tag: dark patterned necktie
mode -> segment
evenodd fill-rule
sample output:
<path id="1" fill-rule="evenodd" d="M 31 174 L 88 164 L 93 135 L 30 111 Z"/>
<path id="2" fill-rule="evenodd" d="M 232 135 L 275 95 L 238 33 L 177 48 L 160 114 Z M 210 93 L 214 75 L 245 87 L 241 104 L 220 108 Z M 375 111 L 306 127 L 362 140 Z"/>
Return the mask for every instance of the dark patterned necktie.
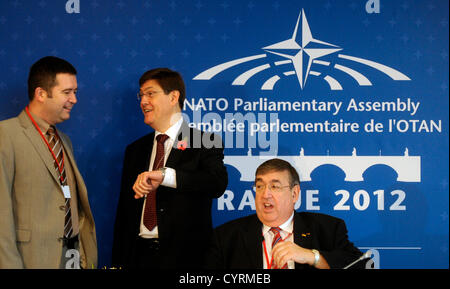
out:
<path id="1" fill-rule="evenodd" d="M 156 204 L 156 190 L 151 192 L 147 196 L 144 211 L 143 224 L 144 222 L 145 227 L 151 231 L 155 227 L 157 223 Z M 153 164 L 153 170 L 157 170 L 162 167 L 163 167 L 164 163 L 164 153 L 165 155 L 164 145 L 165 141 L 170 137 L 164 134 L 160 134 L 156 137 L 157 143 L 157 149 L 155 158 Z"/>
<path id="2" fill-rule="evenodd" d="M 50 146 L 56 157 L 58 164 L 54 160 L 54 165 L 60 180 L 62 186 L 67 186 L 67 179 L 64 166 L 63 157 L 63 147 L 60 139 L 56 132 L 55 128 L 52 126 L 50 126 L 47 132 L 48 138 L 48 142 Z M 71 215 L 70 198 L 65 198 L 65 213 L 64 232 L 64 236 L 69 239 L 73 231 Z M 59 168 L 57 167 L 59 163 Z M 58 169 L 61 168 L 61 171 Z"/>
<path id="3" fill-rule="evenodd" d="M 281 228 L 277 227 L 273 227 L 269 230 L 274 234 L 274 237 L 272 243 L 272 250 L 277 243 L 282 242 L 283 242 L 283 240 L 280 233 L 282 230 Z M 282 269 L 287 269 L 287 263 L 281 268 Z M 279 269 L 275 266 L 273 266 L 272 269 Z"/>

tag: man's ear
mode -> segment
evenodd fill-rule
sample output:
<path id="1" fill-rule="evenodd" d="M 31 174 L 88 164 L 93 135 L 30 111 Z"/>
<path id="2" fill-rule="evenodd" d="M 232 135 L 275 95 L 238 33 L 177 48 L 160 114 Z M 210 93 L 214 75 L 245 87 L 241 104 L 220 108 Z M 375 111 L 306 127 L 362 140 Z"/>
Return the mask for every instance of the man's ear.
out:
<path id="1" fill-rule="evenodd" d="M 40 87 L 37 87 L 35 90 L 34 95 L 34 99 L 35 99 L 40 102 L 43 102 L 48 96 L 48 95 L 47 91 Z"/>
<path id="2" fill-rule="evenodd" d="M 170 97 L 171 97 L 170 101 L 172 105 L 174 105 L 178 104 L 178 101 L 180 96 L 180 92 L 178 90 L 174 90 L 170 92 Z"/>
<path id="3" fill-rule="evenodd" d="M 296 185 L 292 188 L 292 193 L 293 201 L 294 205 L 297 201 L 299 197 L 300 193 L 300 185 L 298 184 Z"/>

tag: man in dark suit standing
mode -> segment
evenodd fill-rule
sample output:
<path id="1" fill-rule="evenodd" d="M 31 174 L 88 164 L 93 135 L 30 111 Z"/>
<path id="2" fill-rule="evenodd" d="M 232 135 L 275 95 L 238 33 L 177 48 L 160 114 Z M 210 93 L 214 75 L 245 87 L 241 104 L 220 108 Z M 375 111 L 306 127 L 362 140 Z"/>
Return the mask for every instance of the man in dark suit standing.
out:
<path id="1" fill-rule="evenodd" d="M 227 171 L 223 163 L 223 148 L 221 139 L 217 135 L 205 133 L 191 128 L 183 121 L 181 113 L 185 98 L 185 85 L 179 73 L 165 68 L 159 68 L 145 72 L 139 80 L 140 88 L 139 96 L 141 109 L 144 115 L 144 122 L 155 130 L 126 147 L 123 169 L 121 188 L 115 223 L 112 262 L 113 266 L 125 268 L 199 268 L 204 257 L 204 252 L 212 232 L 211 207 L 213 198 L 221 197 L 228 183 Z"/>
<path id="2" fill-rule="evenodd" d="M 294 207 L 300 192 L 300 185 L 298 173 L 288 162 L 280 159 L 271 159 L 260 165 L 256 171 L 254 190 L 256 194 L 255 199 L 256 214 L 234 220 L 222 225 L 215 229 L 212 244 L 206 258 L 206 268 L 223 269 L 297 269 L 317 268 L 319 269 L 342 268 L 360 257 L 362 253 L 348 240 L 346 227 L 344 221 L 324 214 L 295 212 Z"/>

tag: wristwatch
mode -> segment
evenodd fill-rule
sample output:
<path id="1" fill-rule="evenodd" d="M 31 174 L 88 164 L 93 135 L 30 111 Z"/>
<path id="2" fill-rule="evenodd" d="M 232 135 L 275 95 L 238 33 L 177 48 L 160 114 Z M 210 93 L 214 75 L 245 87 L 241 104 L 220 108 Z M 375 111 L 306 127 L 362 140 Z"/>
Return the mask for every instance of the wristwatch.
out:
<path id="1" fill-rule="evenodd" d="M 162 181 L 163 181 L 165 176 L 166 170 L 166 168 L 165 167 L 161 167 L 160 169 L 159 167 L 159 171 L 161 171 L 162 175 Z"/>
<path id="2" fill-rule="evenodd" d="M 319 261 L 320 257 L 320 254 L 318 250 L 314 249 L 310 250 L 313 252 L 311 253 L 314 253 L 315 258 L 314 262 L 312 266 L 314 266 L 315 267 Z"/>

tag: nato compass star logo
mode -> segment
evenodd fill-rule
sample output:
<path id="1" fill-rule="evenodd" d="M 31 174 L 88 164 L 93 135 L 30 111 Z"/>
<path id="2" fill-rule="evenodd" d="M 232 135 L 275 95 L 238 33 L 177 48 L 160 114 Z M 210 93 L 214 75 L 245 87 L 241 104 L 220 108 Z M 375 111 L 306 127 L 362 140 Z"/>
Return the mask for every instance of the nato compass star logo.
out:
<path id="1" fill-rule="evenodd" d="M 263 49 L 271 53 L 290 59 L 293 65 L 301 87 L 303 89 L 310 71 L 311 65 L 314 60 L 326 55 L 342 50 L 336 46 L 313 38 L 312 34 L 307 21 L 304 11 L 302 11 L 299 15 L 292 37 L 290 39 L 262 48 Z M 301 19 L 301 33 L 298 33 L 298 27 Z"/>
<path id="2" fill-rule="evenodd" d="M 302 91 L 306 84 L 307 80 L 309 76 L 318 77 L 322 78 L 329 86 L 331 90 L 343 90 L 342 86 L 338 80 L 328 74 L 324 75 L 319 71 L 311 69 L 316 67 L 325 66 L 338 70 L 348 75 L 353 79 L 361 86 L 372 86 L 372 82 L 364 75 L 360 72 L 352 68 L 337 63 L 333 65 L 331 62 L 320 60 L 321 57 L 333 54 L 344 49 L 334 45 L 314 38 L 307 20 L 303 8 L 299 15 L 293 32 L 291 38 L 262 48 L 266 52 L 282 57 L 287 60 L 276 61 L 272 64 L 267 63 L 252 68 L 237 76 L 232 83 L 233 86 L 244 86 L 250 78 L 261 72 L 277 66 L 287 65 L 295 70 L 285 70 L 281 76 L 277 74 L 271 76 L 261 85 L 261 90 L 272 90 L 281 77 L 296 76 Z M 258 54 L 225 62 L 210 68 L 202 72 L 193 78 L 195 80 L 209 80 L 225 70 L 254 60 L 266 58 L 268 54 Z M 399 71 L 385 65 L 369 60 L 342 54 L 337 54 L 337 59 L 343 59 L 365 65 L 381 72 L 385 74 L 395 81 L 408 81 L 411 79 Z"/>

